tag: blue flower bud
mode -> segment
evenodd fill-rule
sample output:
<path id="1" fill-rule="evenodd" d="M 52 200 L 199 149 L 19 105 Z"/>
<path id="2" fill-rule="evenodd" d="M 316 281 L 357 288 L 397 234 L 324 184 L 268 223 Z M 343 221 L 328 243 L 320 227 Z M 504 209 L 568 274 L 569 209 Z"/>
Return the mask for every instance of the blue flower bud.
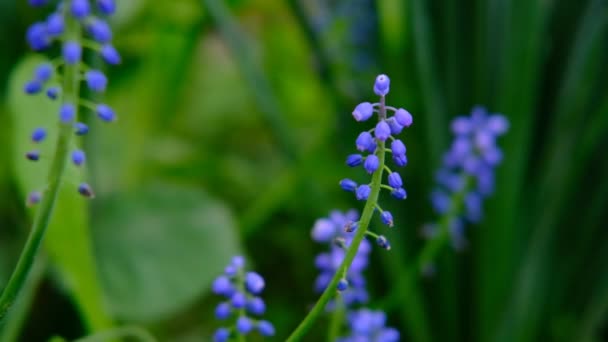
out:
<path id="1" fill-rule="evenodd" d="M 464 135 L 468 134 L 472 131 L 474 127 L 469 118 L 463 116 L 459 116 L 452 120 L 451 125 L 452 132 L 457 135 Z"/>
<path id="2" fill-rule="evenodd" d="M 388 175 L 388 182 L 391 187 L 396 188 L 401 188 L 403 184 L 402 180 L 398 172 L 393 172 Z"/>
<path id="3" fill-rule="evenodd" d="M 48 2 L 48 0 L 28 0 L 29 5 L 35 7 L 39 7 L 47 4 Z"/>
<path id="4" fill-rule="evenodd" d="M 32 133 L 31 138 L 34 143 L 38 143 L 44 140 L 47 134 L 46 130 L 43 128 L 36 128 Z"/>
<path id="5" fill-rule="evenodd" d="M 356 196 L 357 200 L 367 200 L 371 192 L 371 189 L 369 185 L 360 185 L 356 190 Z"/>
<path id="6" fill-rule="evenodd" d="M 92 19 L 89 24 L 87 28 L 88 32 L 94 40 L 100 43 L 107 43 L 111 41 L 112 37 L 112 32 L 110 27 L 105 21 L 98 19 Z"/>
<path id="7" fill-rule="evenodd" d="M 406 199 L 407 197 L 406 191 L 402 188 L 397 188 L 399 189 L 394 189 L 391 193 L 392 196 L 397 199 L 402 200 Z"/>
<path id="8" fill-rule="evenodd" d="M 345 278 L 341 278 L 338 283 L 337 286 L 337 290 L 341 292 L 346 290 L 348 287 L 348 282 Z"/>
<path id="9" fill-rule="evenodd" d="M 253 294 L 257 294 L 261 293 L 265 286 L 265 282 L 262 276 L 255 272 L 248 272 L 245 277 L 245 286 L 249 292 Z"/>
<path id="10" fill-rule="evenodd" d="M 259 321 L 257 325 L 257 328 L 261 335 L 265 336 L 266 337 L 271 337 L 275 335 L 275 329 L 273 325 L 269 322 L 264 320 L 263 321 Z"/>
<path id="11" fill-rule="evenodd" d="M 406 155 L 397 155 L 393 154 L 393 158 L 392 156 L 394 162 L 397 166 L 402 167 L 406 166 L 408 161 Z"/>
<path id="12" fill-rule="evenodd" d="M 402 141 L 398 139 L 395 139 L 391 144 L 391 148 L 393 155 L 405 155 L 406 153 L 406 148 Z"/>
<path id="13" fill-rule="evenodd" d="M 62 53 L 64 59 L 67 64 L 72 65 L 80 62 L 82 53 L 82 49 L 78 42 L 74 41 L 69 41 L 63 44 Z"/>
<path id="14" fill-rule="evenodd" d="M 72 0 L 70 9 L 73 16 L 78 19 L 82 19 L 86 17 L 90 14 L 90 11 L 89 0 Z"/>
<path id="15" fill-rule="evenodd" d="M 263 315 L 266 309 L 266 306 L 264 301 L 259 297 L 254 297 L 252 298 L 251 298 L 247 301 L 246 308 L 248 312 L 254 315 Z"/>
<path id="16" fill-rule="evenodd" d="M 74 120 L 76 113 L 76 111 L 75 106 L 69 103 L 64 103 L 60 108 L 60 121 L 63 123 L 68 123 Z"/>
<path id="17" fill-rule="evenodd" d="M 52 65 L 48 63 L 43 63 L 39 65 L 38 65 L 34 73 L 35 73 L 35 77 L 39 82 L 43 83 L 49 80 L 51 77 L 53 73 L 54 69 Z"/>
<path id="18" fill-rule="evenodd" d="M 236 326 L 237 331 L 242 334 L 246 334 L 250 332 L 254 326 L 249 318 L 245 316 L 242 316 L 237 319 Z"/>
<path id="19" fill-rule="evenodd" d="M 116 65 L 121 63 L 121 57 L 117 50 L 111 45 L 109 44 L 105 44 L 107 45 L 102 46 L 101 53 L 102 58 L 106 61 L 106 63 L 113 65 Z"/>
<path id="20" fill-rule="evenodd" d="M 53 100 L 57 99 L 58 95 L 59 95 L 60 89 L 57 87 L 52 87 L 48 88 L 46 93 L 47 97 Z"/>
<path id="21" fill-rule="evenodd" d="M 231 261 L 231 265 L 232 265 L 238 269 L 242 268 L 244 266 L 245 262 L 245 261 L 244 257 L 240 256 L 234 256 Z"/>
<path id="22" fill-rule="evenodd" d="M 58 36 L 62 34 L 65 26 L 63 16 L 59 13 L 53 13 L 47 18 L 46 23 L 46 29 L 48 34 L 52 36 Z"/>
<path id="23" fill-rule="evenodd" d="M 87 134 L 89 130 L 88 126 L 85 124 L 80 122 L 75 124 L 75 134 L 79 136 L 82 136 Z"/>
<path id="24" fill-rule="evenodd" d="M 31 80 L 33 81 L 28 81 L 24 86 L 24 93 L 32 95 L 38 93 L 42 90 L 42 85 L 39 81 L 35 80 Z"/>
<path id="25" fill-rule="evenodd" d="M 344 231 L 347 233 L 351 233 L 355 231 L 358 227 L 358 222 L 357 222 L 350 221 L 346 223 L 344 227 Z"/>
<path id="26" fill-rule="evenodd" d="M 376 144 L 373 137 L 372 136 L 369 132 L 363 132 L 361 133 L 360 133 L 356 140 L 356 148 L 360 151 L 362 152 L 367 151 L 371 153 L 373 153 L 374 152 L 376 148 Z"/>
<path id="27" fill-rule="evenodd" d="M 40 155 L 39 151 L 35 150 L 31 151 L 26 152 L 26 158 L 31 161 L 37 161 L 40 159 Z"/>
<path id="28" fill-rule="evenodd" d="M 346 160 L 346 164 L 351 167 L 354 167 L 360 165 L 363 161 L 363 156 L 359 154 L 352 154 L 348 156 Z"/>
<path id="29" fill-rule="evenodd" d="M 26 39 L 31 48 L 35 51 L 39 51 L 44 49 L 50 46 L 50 40 L 47 34 L 46 29 L 46 25 L 43 23 L 35 23 L 29 27 L 26 33 Z"/>
<path id="30" fill-rule="evenodd" d="M 392 214 L 388 211 L 385 211 L 381 213 L 381 220 L 382 222 L 390 227 L 394 226 L 393 225 L 393 218 Z"/>
<path id="31" fill-rule="evenodd" d="M 390 85 L 390 81 L 389 77 L 383 74 L 377 76 L 375 81 L 374 88 L 374 93 L 379 96 L 384 96 L 389 93 Z"/>
<path id="32" fill-rule="evenodd" d="M 111 107 L 108 106 L 104 104 L 101 104 L 97 105 L 96 110 L 98 117 L 102 120 L 106 122 L 111 122 L 115 120 L 115 114 Z"/>
<path id="33" fill-rule="evenodd" d="M 86 161 L 86 157 L 85 153 L 81 150 L 76 150 L 72 152 L 72 161 L 76 166 L 80 166 Z"/>
<path id="34" fill-rule="evenodd" d="M 78 192 L 83 196 L 89 198 L 94 198 L 95 196 L 93 191 L 91 187 L 86 183 L 81 183 L 78 188 Z"/>
<path id="35" fill-rule="evenodd" d="M 351 192 L 355 191 L 355 190 L 357 187 L 357 183 L 350 179 L 344 179 L 340 181 L 340 185 L 343 190 Z"/>
<path id="36" fill-rule="evenodd" d="M 451 203 L 450 197 L 444 192 L 440 190 L 436 190 L 431 193 L 431 202 L 435 211 L 439 214 L 445 214 L 449 210 Z"/>
<path id="37" fill-rule="evenodd" d="M 395 120 L 401 125 L 405 127 L 409 127 L 412 123 L 413 122 L 413 118 L 411 114 L 407 111 L 404 109 L 400 108 L 395 112 L 394 116 Z"/>
<path id="38" fill-rule="evenodd" d="M 370 174 L 374 173 L 378 168 L 379 166 L 379 160 L 377 156 L 372 154 L 373 155 L 368 155 L 365 160 L 364 165 L 365 170 Z"/>
<path id="39" fill-rule="evenodd" d="M 234 276 L 236 275 L 238 271 L 236 267 L 233 265 L 227 265 L 224 270 L 224 274 L 230 277 Z"/>
<path id="40" fill-rule="evenodd" d="M 391 248 L 389 241 L 384 236 L 380 235 L 381 236 L 378 236 L 376 241 L 378 245 L 382 248 L 387 249 L 385 250 L 390 250 Z"/>
<path id="41" fill-rule="evenodd" d="M 387 122 L 383 120 L 377 123 L 375 130 L 375 136 L 378 140 L 382 141 L 386 141 L 389 137 L 391 135 L 391 131 L 390 127 Z"/>
<path id="42" fill-rule="evenodd" d="M 230 336 L 230 332 L 228 329 L 224 328 L 219 328 L 215 331 L 214 335 L 213 340 L 214 338 L 214 342 L 226 342 L 228 341 Z"/>
<path id="43" fill-rule="evenodd" d="M 472 222 L 476 223 L 480 221 L 482 217 L 482 198 L 479 194 L 474 192 L 470 192 L 465 196 L 464 200 L 466 215 L 467 219 Z"/>
<path id="44" fill-rule="evenodd" d="M 232 310 L 230 304 L 226 302 L 219 303 L 215 310 L 215 317 L 220 320 L 223 320 L 229 318 L 231 314 Z"/>
<path id="45" fill-rule="evenodd" d="M 390 128 L 390 131 L 391 135 L 397 135 L 401 133 L 404 127 L 398 123 L 397 122 L 394 118 L 390 118 L 386 120 Z"/>
<path id="46" fill-rule="evenodd" d="M 222 295 L 226 297 L 230 297 L 235 291 L 234 285 L 232 283 L 228 277 L 224 276 L 219 276 L 219 277 L 215 279 L 212 285 L 212 290 L 215 294 Z"/>
<path id="47" fill-rule="evenodd" d="M 101 92 L 105 91 L 107 84 L 107 79 L 105 75 L 101 71 L 97 70 L 91 70 L 85 73 L 85 77 L 88 87 L 92 90 L 97 92 Z"/>
<path id="48" fill-rule="evenodd" d="M 502 115 L 498 114 L 494 114 L 489 117 L 486 124 L 486 129 L 495 135 L 499 136 L 505 133 L 509 128 L 509 123 L 507 119 Z"/>
<path id="49" fill-rule="evenodd" d="M 357 105 L 352 114 L 355 120 L 360 122 L 368 120 L 373 114 L 373 107 L 371 103 L 367 102 L 364 102 Z"/>
<path id="50" fill-rule="evenodd" d="M 29 207 L 33 206 L 39 203 L 42 199 L 42 193 L 38 191 L 33 191 L 29 193 L 27 198 L 26 205 Z"/>
<path id="51" fill-rule="evenodd" d="M 247 300 L 247 299 L 244 293 L 239 292 L 235 292 L 232 296 L 230 300 L 233 307 L 237 309 L 244 308 L 246 304 Z"/>
<path id="52" fill-rule="evenodd" d="M 115 11 L 116 8 L 114 0 L 97 0 L 97 5 L 100 12 L 106 15 L 112 15 Z"/>

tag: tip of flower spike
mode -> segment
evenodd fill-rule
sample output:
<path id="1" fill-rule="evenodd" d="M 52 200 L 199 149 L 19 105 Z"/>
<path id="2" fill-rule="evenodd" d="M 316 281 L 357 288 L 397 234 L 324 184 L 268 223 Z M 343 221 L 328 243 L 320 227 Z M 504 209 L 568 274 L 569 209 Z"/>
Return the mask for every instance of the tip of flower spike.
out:
<path id="1" fill-rule="evenodd" d="M 40 159 L 40 155 L 39 151 L 35 150 L 31 151 L 27 151 L 25 155 L 28 160 L 33 161 L 37 161 Z"/>
<path id="2" fill-rule="evenodd" d="M 374 87 L 374 91 L 376 95 L 380 96 L 384 96 L 389 93 L 390 87 L 390 81 L 389 77 L 383 74 L 377 76 L 375 82 Z"/>
<path id="3" fill-rule="evenodd" d="M 38 191 L 31 191 L 27 198 L 27 202 L 26 203 L 28 207 L 31 207 L 37 204 L 41 201 L 42 197 L 42 193 Z"/>
<path id="4" fill-rule="evenodd" d="M 78 188 L 78 192 L 83 196 L 91 199 L 95 197 L 95 195 L 91 187 L 86 183 L 81 183 Z"/>
<path id="5" fill-rule="evenodd" d="M 63 16 L 59 13 L 53 13 L 47 18 L 46 23 L 46 29 L 48 34 L 52 36 L 57 36 L 61 35 L 64 31 L 65 24 L 64 21 Z"/>
<path id="6" fill-rule="evenodd" d="M 391 248 L 389 241 L 383 236 L 381 235 L 377 237 L 376 241 L 378 245 L 382 248 L 387 249 L 385 250 L 390 250 Z"/>
<path id="7" fill-rule="evenodd" d="M 341 292 L 346 290 L 347 289 L 349 284 L 347 280 L 345 278 L 341 278 L 338 283 L 337 286 L 337 290 Z"/>
<path id="8" fill-rule="evenodd" d="M 360 122 L 368 120 L 373 114 L 373 106 L 371 103 L 367 102 L 363 102 L 363 103 L 358 104 L 353 111 L 352 114 L 355 120 Z"/>
<path id="9" fill-rule="evenodd" d="M 41 142 L 45 139 L 46 135 L 47 134 L 45 129 L 43 128 L 36 128 L 32 133 L 31 137 L 32 141 L 32 142 L 37 143 Z"/>

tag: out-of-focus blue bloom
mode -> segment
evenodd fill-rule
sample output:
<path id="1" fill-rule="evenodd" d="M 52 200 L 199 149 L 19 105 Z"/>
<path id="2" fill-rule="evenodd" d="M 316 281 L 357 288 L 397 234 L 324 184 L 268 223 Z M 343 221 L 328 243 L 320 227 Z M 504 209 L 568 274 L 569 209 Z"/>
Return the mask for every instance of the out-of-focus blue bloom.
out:
<path id="1" fill-rule="evenodd" d="M 33 81 L 28 81 L 24 86 L 24 91 L 26 94 L 30 94 L 30 95 L 38 93 L 42 90 L 43 86 L 40 82 L 36 80 L 31 80 Z"/>
<path id="2" fill-rule="evenodd" d="M 60 121 L 63 123 L 68 123 L 74 120 L 76 111 L 76 109 L 74 105 L 69 103 L 64 103 L 60 108 Z"/>
<path id="3" fill-rule="evenodd" d="M 117 50 L 111 45 L 107 44 L 103 46 L 102 45 L 101 54 L 102 58 L 104 59 L 106 63 L 113 65 L 116 65 L 121 63 L 121 57 Z"/>
<path id="4" fill-rule="evenodd" d="M 273 325 L 269 322 L 263 320 L 258 322 L 257 327 L 257 328 L 261 335 L 267 337 L 271 337 L 275 335 L 275 329 Z"/>
<path id="5" fill-rule="evenodd" d="M 33 191 L 28 194 L 26 205 L 30 207 L 35 205 L 39 203 L 42 199 L 42 193 L 38 191 Z"/>
<path id="6" fill-rule="evenodd" d="M 45 138 L 47 134 L 46 130 L 43 128 L 36 128 L 32 133 L 31 138 L 34 143 L 38 143 L 43 141 Z"/>
<path id="7" fill-rule="evenodd" d="M 94 193 L 90 185 L 86 183 L 81 183 L 78 187 L 78 192 L 83 196 L 88 198 L 92 198 L 94 197 Z"/>
<path id="8" fill-rule="evenodd" d="M 57 87 L 49 87 L 46 93 L 48 98 L 52 100 L 56 100 L 59 95 L 60 89 Z"/>
<path id="9" fill-rule="evenodd" d="M 497 138 L 506 133 L 509 126 L 508 120 L 502 115 L 488 113 L 485 108 L 478 106 L 473 108 L 470 116 L 460 116 L 451 121 L 451 129 L 454 135 L 454 139 L 448 151 L 444 154 L 442 167 L 437 171 L 435 176 L 437 187 L 431 194 L 431 203 L 436 213 L 440 215 L 450 215 L 450 227 L 446 227 L 449 231 L 455 248 L 460 249 L 467 243 L 464 234 L 465 224 L 463 220 L 474 223 L 480 222 L 483 215 L 483 199 L 491 194 L 494 189 L 494 169 L 503 160 L 502 152 L 497 144 Z"/>
<path id="10" fill-rule="evenodd" d="M 98 8 L 103 14 L 107 15 L 111 15 L 115 12 L 116 6 L 114 0 L 96 0 Z"/>
<path id="11" fill-rule="evenodd" d="M 76 150 L 72 152 L 72 159 L 73 163 L 77 166 L 81 166 L 85 162 L 86 158 L 84 151 L 80 150 Z"/>
<path id="12" fill-rule="evenodd" d="M 115 120 L 116 119 L 115 114 L 111 107 L 108 106 L 104 104 L 98 104 L 96 110 L 97 114 L 100 119 L 106 122 L 111 122 Z"/>
<path id="13" fill-rule="evenodd" d="M 224 328 L 220 328 L 215 331 L 213 339 L 214 339 L 214 342 L 227 342 L 230 336 L 230 332 L 228 329 Z"/>
<path id="14" fill-rule="evenodd" d="M 86 17 L 90 14 L 90 9 L 89 0 L 72 0 L 70 9 L 73 16 L 78 19 L 82 19 Z"/>
<path id="15" fill-rule="evenodd" d="M 26 33 L 26 38 L 31 48 L 35 51 L 39 51 L 45 49 L 50 46 L 50 39 L 47 32 L 46 25 L 43 23 L 35 23 L 29 27 Z"/>
<path id="16" fill-rule="evenodd" d="M 87 30 L 88 32 L 94 40 L 100 43 L 109 43 L 112 39 L 112 32 L 110 27 L 104 20 L 98 19 L 93 19 L 88 23 Z"/>
<path id="17" fill-rule="evenodd" d="M 384 312 L 380 311 L 375 311 L 365 308 L 357 311 L 350 312 L 347 317 L 351 333 L 350 335 L 336 340 L 339 342 L 358 342 L 362 341 L 385 342 L 398 342 L 400 337 L 399 333 L 396 329 L 386 326 L 386 316 Z"/>
<path id="18" fill-rule="evenodd" d="M 47 18 L 46 23 L 46 30 L 47 34 L 53 37 L 61 35 L 64 31 L 65 25 L 63 17 L 60 13 L 57 12 L 52 14 Z"/>
<path id="19" fill-rule="evenodd" d="M 78 122 L 78 123 L 75 124 L 75 134 L 79 136 L 82 136 L 87 134 L 89 130 L 88 126 L 86 124 Z"/>
<path id="20" fill-rule="evenodd" d="M 82 54 L 82 49 L 79 43 L 75 41 L 68 41 L 63 44 L 62 52 L 63 58 L 66 64 L 72 65 L 80 62 Z"/>
<path id="21" fill-rule="evenodd" d="M 101 92 L 105 91 L 107 84 L 107 79 L 105 75 L 101 71 L 97 70 L 90 70 L 85 73 L 85 77 L 88 87 L 92 90 L 97 92 Z"/>

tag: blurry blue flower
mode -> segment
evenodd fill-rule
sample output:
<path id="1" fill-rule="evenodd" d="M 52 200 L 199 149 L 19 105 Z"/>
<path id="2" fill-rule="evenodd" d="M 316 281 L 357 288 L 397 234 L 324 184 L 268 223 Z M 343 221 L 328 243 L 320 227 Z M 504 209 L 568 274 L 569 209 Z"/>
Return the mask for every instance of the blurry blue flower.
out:
<path id="1" fill-rule="evenodd" d="M 78 192 L 83 196 L 88 198 L 92 198 L 94 197 L 94 193 L 90 185 L 86 183 L 81 183 L 78 187 Z"/>
<path id="2" fill-rule="evenodd" d="M 88 24 L 87 29 L 88 32 L 94 40 L 100 43 L 109 43 L 112 39 L 112 32 L 110 26 L 103 20 L 95 18 L 91 20 Z"/>
<path id="3" fill-rule="evenodd" d="M 72 0 L 70 9 L 73 16 L 78 19 L 82 19 L 86 17 L 90 14 L 90 9 L 89 0 Z"/>
<path id="4" fill-rule="evenodd" d="M 46 130 L 43 128 L 36 128 L 32 133 L 31 138 L 34 143 L 38 143 L 44 140 L 47 134 Z"/>
<path id="5" fill-rule="evenodd" d="M 379 96 L 383 96 L 387 95 L 390 89 L 390 81 L 389 77 L 383 74 L 382 74 L 376 77 L 373 89 L 374 89 L 374 93 Z"/>
<path id="6" fill-rule="evenodd" d="M 107 84 L 107 79 L 105 75 L 101 71 L 97 70 L 90 70 L 85 73 L 85 77 L 87 84 L 90 89 L 94 91 L 101 92 L 105 91 Z"/>
<path id="7" fill-rule="evenodd" d="M 115 12 L 116 6 L 114 0 L 96 0 L 98 8 L 100 12 L 106 15 L 111 15 Z"/>
<path id="8" fill-rule="evenodd" d="M 38 65 L 36 69 L 35 70 L 35 79 L 43 83 L 47 81 L 52 77 L 54 68 L 51 64 L 47 63 L 43 63 L 39 65 Z"/>
<path id="9" fill-rule="evenodd" d="M 49 87 L 46 92 L 47 96 L 48 97 L 52 100 L 54 100 L 58 97 L 60 90 L 58 87 Z"/>
<path id="10" fill-rule="evenodd" d="M 82 49 L 79 43 L 75 41 L 68 41 L 63 44 L 62 52 L 63 58 L 66 64 L 75 64 L 81 61 Z"/>
<path id="11" fill-rule="evenodd" d="M 42 199 L 42 193 L 38 191 L 33 191 L 28 194 L 26 205 L 30 207 L 35 205 L 39 203 Z"/>
<path id="12" fill-rule="evenodd" d="M 263 320 L 258 322 L 257 327 L 257 328 L 261 335 L 267 337 L 271 337 L 275 335 L 275 329 L 273 325 L 269 322 Z"/>
<path id="13" fill-rule="evenodd" d="M 215 331 L 213 339 L 214 339 L 214 342 L 227 342 L 230 336 L 230 332 L 228 329 L 224 328 L 220 328 Z"/>
<path id="14" fill-rule="evenodd" d="M 26 152 L 26 158 L 31 161 L 38 161 L 40 158 L 40 152 L 37 150 L 32 150 L 34 151 L 30 151 Z"/>
<path id="15" fill-rule="evenodd" d="M 97 105 L 96 110 L 98 117 L 102 120 L 106 122 L 111 122 L 115 120 L 115 114 L 111 107 L 108 106 L 104 104 L 101 104 Z"/>
<path id="16" fill-rule="evenodd" d="M 50 46 L 50 40 L 47 34 L 46 25 L 43 23 L 35 23 L 29 27 L 26 33 L 26 38 L 31 48 L 35 51 L 39 51 L 44 49 Z"/>
<path id="17" fill-rule="evenodd" d="M 89 129 L 87 125 L 79 122 L 75 124 L 75 134 L 81 136 L 87 134 Z"/>
<path id="18" fill-rule="evenodd" d="M 107 44 L 103 46 L 102 45 L 101 54 L 102 58 L 104 59 L 106 63 L 113 65 L 116 65 L 121 63 L 121 57 L 117 50 L 111 45 Z"/>
<path id="19" fill-rule="evenodd" d="M 76 113 L 76 109 L 74 105 L 69 103 L 64 103 L 60 108 L 60 121 L 63 123 L 68 123 L 74 120 Z"/>
<path id="20" fill-rule="evenodd" d="M 86 157 L 85 153 L 81 150 L 76 150 L 72 152 L 72 161 L 76 166 L 80 166 L 85 162 L 86 158 Z"/>
<path id="21" fill-rule="evenodd" d="M 381 311 L 375 311 L 365 308 L 357 311 L 350 312 L 347 318 L 351 333 L 351 335 L 339 339 L 338 342 L 356 342 L 363 341 L 386 342 L 398 342 L 400 338 L 399 332 L 395 329 L 390 327 L 386 327 L 386 315 Z"/>
<path id="22" fill-rule="evenodd" d="M 42 90 L 43 86 L 40 81 L 35 80 L 31 80 L 33 81 L 28 81 L 24 86 L 24 92 L 27 94 L 34 94 L 38 93 Z"/>

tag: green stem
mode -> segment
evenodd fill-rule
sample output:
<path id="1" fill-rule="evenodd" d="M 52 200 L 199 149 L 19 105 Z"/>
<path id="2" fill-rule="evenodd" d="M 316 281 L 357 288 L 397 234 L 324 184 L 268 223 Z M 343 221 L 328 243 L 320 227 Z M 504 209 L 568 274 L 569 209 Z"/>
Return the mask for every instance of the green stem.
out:
<path id="1" fill-rule="evenodd" d="M 331 315 L 330 322 L 327 339 L 327 342 L 333 342 L 337 340 L 339 336 L 343 321 L 344 321 L 345 311 L 345 307 L 344 302 L 342 297 L 337 297 L 335 301 L 336 305 L 334 310 Z"/>
<path id="2" fill-rule="evenodd" d="M 59 134 L 56 146 L 55 156 L 51 163 L 48 179 L 48 186 L 35 217 L 31 231 L 15 268 L 0 298 L 0 323 L 16 299 L 32 268 L 51 218 L 62 181 L 68 156 L 68 152 L 73 130 L 71 123 L 63 123 L 59 122 Z M 75 105 L 77 115 L 78 109 L 76 105 L 79 95 L 79 80 L 78 65 L 66 65 L 64 69 L 63 85 L 63 102 Z M 79 40 L 81 32 L 78 22 L 69 15 L 65 15 L 66 25 L 66 37 L 74 38 Z M 65 9 L 66 13 L 69 7 L 66 3 Z"/>
<path id="3" fill-rule="evenodd" d="M 288 338 L 286 342 L 300 341 L 312 325 L 321 314 L 329 301 L 336 293 L 337 286 L 342 274 L 346 273 L 358 251 L 360 245 L 365 236 L 375 209 L 381 188 L 383 174 L 385 161 L 385 142 L 378 142 L 376 154 L 379 160 L 379 167 L 374 173 L 372 177 L 371 188 L 371 192 L 366 203 L 359 223 L 359 227 L 356 232 L 350 246 L 346 252 L 345 258 L 329 284 L 315 305 L 309 313 Z M 380 118 L 386 118 L 385 98 L 381 96 L 381 109 L 379 115 Z"/>

